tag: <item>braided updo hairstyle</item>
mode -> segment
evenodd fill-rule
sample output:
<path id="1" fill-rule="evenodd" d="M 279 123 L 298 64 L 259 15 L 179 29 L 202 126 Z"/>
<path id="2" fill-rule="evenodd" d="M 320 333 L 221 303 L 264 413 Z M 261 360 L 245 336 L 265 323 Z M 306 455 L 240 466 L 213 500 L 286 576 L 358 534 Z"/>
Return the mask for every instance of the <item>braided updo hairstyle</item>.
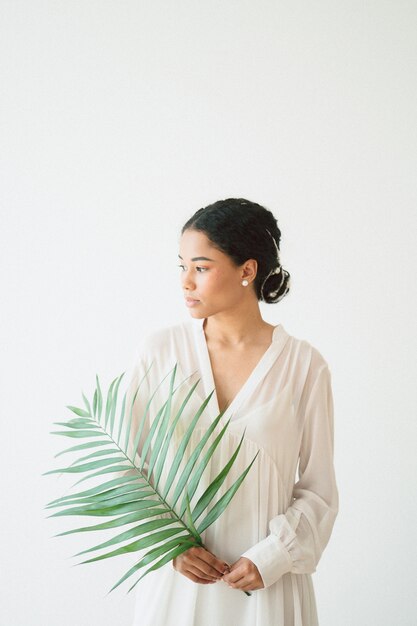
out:
<path id="1" fill-rule="evenodd" d="M 228 198 L 199 209 L 184 225 L 181 230 L 182 235 L 186 229 L 190 229 L 203 232 L 207 237 L 213 247 L 228 255 L 237 266 L 241 265 L 250 258 L 256 259 L 258 266 L 254 287 L 258 299 L 270 303 L 277 303 L 288 293 L 290 286 L 290 274 L 282 268 L 279 258 L 279 249 L 281 233 L 275 218 L 269 210 L 258 204 L 242 198 Z"/>

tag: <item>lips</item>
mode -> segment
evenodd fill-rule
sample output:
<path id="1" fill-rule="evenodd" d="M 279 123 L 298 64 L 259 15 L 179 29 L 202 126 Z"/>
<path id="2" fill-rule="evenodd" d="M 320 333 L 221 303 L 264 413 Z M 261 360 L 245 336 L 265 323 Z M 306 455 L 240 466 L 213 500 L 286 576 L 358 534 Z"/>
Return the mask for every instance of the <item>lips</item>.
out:
<path id="1" fill-rule="evenodd" d="M 192 302 L 198 302 L 199 300 L 188 297 L 187 298 L 186 296 L 185 301 L 189 303 Z"/>

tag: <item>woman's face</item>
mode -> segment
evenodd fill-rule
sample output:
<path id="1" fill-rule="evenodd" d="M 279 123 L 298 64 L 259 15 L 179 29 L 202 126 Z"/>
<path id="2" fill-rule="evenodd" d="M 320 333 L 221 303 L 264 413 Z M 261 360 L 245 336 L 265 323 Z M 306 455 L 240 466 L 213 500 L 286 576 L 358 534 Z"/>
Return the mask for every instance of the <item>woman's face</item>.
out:
<path id="1" fill-rule="evenodd" d="M 230 257 L 213 247 L 205 234 L 188 228 L 181 237 L 180 242 L 179 260 L 181 287 L 192 317 L 201 318 L 242 305 L 250 294 L 254 295 L 252 282 L 256 273 L 256 261 L 250 259 L 241 266 L 237 267 L 232 263 Z M 242 287 L 241 282 L 243 278 L 249 279 L 250 286 Z"/>

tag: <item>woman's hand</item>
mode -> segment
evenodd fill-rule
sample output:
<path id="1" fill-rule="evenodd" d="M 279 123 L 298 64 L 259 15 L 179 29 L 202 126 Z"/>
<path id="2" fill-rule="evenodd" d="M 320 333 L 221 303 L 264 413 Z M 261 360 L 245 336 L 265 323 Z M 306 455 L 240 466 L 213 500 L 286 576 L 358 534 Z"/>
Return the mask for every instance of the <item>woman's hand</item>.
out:
<path id="1" fill-rule="evenodd" d="M 206 584 L 213 583 L 222 578 L 223 573 L 228 572 L 228 565 L 204 548 L 196 546 L 189 549 L 180 555 L 173 559 L 173 568 L 196 583 Z"/>
<path id="2" fill-rule="evenodd" d="M 264 584 L 257 567 L 251 560 L 245 557 L 240 557 L 237 561 L 230 566 L 230 572 L 225 574 L 222 578 L 230 587 L 244 591 L 251 591 L 264 588 Z"/>

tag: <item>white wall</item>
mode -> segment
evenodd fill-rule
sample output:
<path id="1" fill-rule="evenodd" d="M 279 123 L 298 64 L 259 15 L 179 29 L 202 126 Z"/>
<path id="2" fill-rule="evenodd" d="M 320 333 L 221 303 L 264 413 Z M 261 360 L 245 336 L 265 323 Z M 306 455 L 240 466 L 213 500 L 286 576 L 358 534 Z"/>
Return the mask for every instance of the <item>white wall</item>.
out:
<path id="1" fill-rule="evenodd" d="M 335 457 L 341 507 L 332 537 L 314 576 L 321 626 L 412 626 L 417 611 L 414 570 L 416 537 L 415 464 L 416 383 L 416 174 L 416 2 L 403 0 L 243 1 L 2 0 L 0 4 L 1 122 L 1 398 L 1 626 L 128 626 L 132 621 L 133 595 L 120 590 L 104 595 L 132 560 L 71 567 L 80 539 L 50 537 L 67 526 L 45 519 L 44 503 L 62 494 L 61 481 L 40 474 L 54 466 L 53 455 L 62 443 L 48 434 L 53 422 L 69 416 L 65 404 L 77 404 L 82 390 L 90 391 L 97 371 L 107 382 L 129 366 L 141 333 L 188 318 L 180 290 L 177 257 L 180 227 L 195 210 L 220 198 L 240 195 L 264 204 L 274 212 L 282 229 L 281 260 L 292 276 L 292 291 L 279 305 L 261 305 L 265 319 L 316 345 L 332 367 L 335 412 Z"/>

